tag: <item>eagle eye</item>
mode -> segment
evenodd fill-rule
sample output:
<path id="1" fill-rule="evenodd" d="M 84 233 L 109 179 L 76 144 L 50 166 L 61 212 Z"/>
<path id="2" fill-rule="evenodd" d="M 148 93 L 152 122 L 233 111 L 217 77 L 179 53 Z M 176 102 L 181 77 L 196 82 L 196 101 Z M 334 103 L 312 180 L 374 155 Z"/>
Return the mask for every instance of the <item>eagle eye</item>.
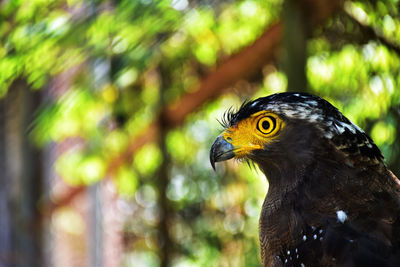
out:
<path id="1" fill-rule="evenodd" d="M 272 133 L 276 128 L 276 120 L 274 117 L 270 116 L 265 116 L 261 118 L 260 118 L 257 123 L 257 130 L 266 135 Z"/>

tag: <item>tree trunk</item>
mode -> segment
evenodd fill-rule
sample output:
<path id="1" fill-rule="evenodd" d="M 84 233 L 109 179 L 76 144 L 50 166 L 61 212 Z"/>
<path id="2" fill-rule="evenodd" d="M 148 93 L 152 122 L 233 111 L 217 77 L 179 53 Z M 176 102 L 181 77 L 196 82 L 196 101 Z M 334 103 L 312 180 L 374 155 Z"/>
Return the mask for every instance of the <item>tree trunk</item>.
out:
<path id="1" fill-rule="evenodd" d="M 42 192 L 41 173 L 42 169 L 41 152 L 33 146 L 29 136 L 29 130 L 34 120 L 33 114 L 40 104 L 40 92 L 32 92 L 24 82 L 17 80 L 10 88 L 5 98 L 1 100 L 2 117 L 0 121 L 1 135 L 0 147 L 1 173 L 1 201 L 0 205 L 1 213 L 0 225 L 1 229 L 0 236 L 1 261 L 0 266 L 40 266 L 42 262 L 42 235 L 38 202 Z"/>
<path id="2" fill-rule="evenodd" d="M 168 267 L 171 263 L 171 257 L 174 252 L 174 245 L 169 232 L 170 224 L 171 226 L 172 212 L 170 202 L 167 196 L 167 190 L 170 180 L 169 170 L 170 168 L 170 158 L 167 150 L 166 141 L 168 130 L 168 123 L 165 117 L 161 114 L 160 118 L 158 122 L 158 127 L 160 132 L 158 141 L 162 156 L 162 162 L 158 170 L 157 181 L 157 187 L 159 191 L 160 220 L 159 227 L 159 238 L 161 267 Z M 159 105 L 162 107 L 166 106 L 165 93 L 171 84 L 170 72 L 168 71 L 168 67 L 164 66 L 160 66 L 159 71 L 160 69 L 161 83 Z"/>
<path id="3" fill-rule="evenodd" d="M 11 225 L 12 225 L 10 208 L 10 196 L 8 192 L 10 192 L 11 184 L 11 180 L 8 174 L 6 159 L 7 158 L 6 151 L 6 116 L 5 116 L 7 107 L 6 103 L 6 99 L 0 99 L 0 185 L 1 183 L 0 190 L 0 249 L 0 267 L 8 266 L 11 262 L 11 253 L 12 249 L 11 238 Z"/>
<path id="4" fill-rule="evenodd" d="M 307 81 L 305 69 L 307 57 L 307 40 L 310 30 L 310 23 L 306 15 L 305 8 L 302 6 L 301 1 L 295 0 L 285 0 L 283 7 L 284 28 L 283 32 L 284 53 L 282 63 L 284 72 L 286 73 L 288 81 L 288 86 L 287 91 L 307 91 Z"/>
<path id="5" fill-rule="evenodd" d="M 389 110 L 389 113 L 393 116 L 395 124 L 396 131 L 395 132 L 395 139 L 392 145 L 392 147 L 390 157 L 388 162 L 388 166 L 399 179 L 400 177 L 400 104 L 392 106 Z"/>

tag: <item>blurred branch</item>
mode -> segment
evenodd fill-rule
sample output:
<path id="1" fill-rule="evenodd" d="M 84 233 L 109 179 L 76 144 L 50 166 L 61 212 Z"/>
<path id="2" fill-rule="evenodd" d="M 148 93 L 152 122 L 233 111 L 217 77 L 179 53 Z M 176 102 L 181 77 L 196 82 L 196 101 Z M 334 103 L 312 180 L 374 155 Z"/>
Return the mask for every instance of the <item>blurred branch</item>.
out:
<path id="1" fill-rule="evenodd" d="M 183 123 L 186 115 L 194 111 L 206 102 L 216 98 L 222 94 L 230 86 L 239 80 L 248 78 L 257 73 L 267 63 L 275 59 L 281 42 L 282 23 L 278 22 L 272 26 L 266 31 L 251 45 L 245 48 L 237 54 L 232 56 L 219 66 L 216 71 L 208 75 L 201 83 L 195 91 L 184 95 L 177 101 L 168 106 L 160 113 L 164 118 L 170 127 L 176 127 Z"/>
<path id="2" fill-rule="evenodd" d="M 85 186 L 79 186 L 77 187 L 68 187 L 68 188 L 67 192 L 60 196 L 58 199 L 50 201 L 50 202 L 45 204 L 41 209 L 42 217 L 38 217 L 38 220 L 43 219 L 49 216 L 58 208 L 66 205 L 69 203 L 76 197 L 82 193 L 85 192 L 86 188 Z"/>
<path id="3" fill-rule="evenodd" d="M 348 9 L 344 9 L 344 12 L 350 19 L 352 21 L 359 27 L 363 35 L 365 35 L 368 39 L 373 40 L 377 40 L 384 45 L 395 52 L 400 55 L 400 46 L 392 41 L 387 39 L 385 36 L 376 29 L 371 26 L 366 24 L 361 21 L 347 10 Z"/>
<path id="4" fill-rule="evenodd" d="M 240 80 L 249 78 L 258 73 L 267 63 L 275 61 L 279 54 L 282 41 L 282 34 L 283 30 L 282 21 L 278 22 L 270 26 L 254 43 L 228 58 L 225 62 L 218 66 L 216 70 L 208 75 L 200 84 L 196 90 L 191 90 L 175 102 L 164 107 L 160 112 L 158 118 L 145 128 L 141 134 L 131 141 L 124 152 L 109 163 L 107 170 L 107 176 L 111 176 L 120 166 L 131 160 L 136 151 L 146 143 L 156 141 L 160 134 L 158 125 L 160 120 L 165 123 L 168 129 L 180 126 L 184 121 L 185 117 L 196 110 L 208 101 L 215 99 L 227 91 L 228 87 L 233 85 Z M 303 0 L 302 6 L 312 18 L 311 21 L 312 26 L 316 26 L 324 22 L 335 13 L 342 9 L 343 0 L 334 1 L 330 0 Z M 66 199 L 62 199 L 49 205 L 45 210 L 53 210 L 66 204 L 76 195 L 82 192 L 85 188 L 77 187 L 74 191 L 67 195 Z"/>

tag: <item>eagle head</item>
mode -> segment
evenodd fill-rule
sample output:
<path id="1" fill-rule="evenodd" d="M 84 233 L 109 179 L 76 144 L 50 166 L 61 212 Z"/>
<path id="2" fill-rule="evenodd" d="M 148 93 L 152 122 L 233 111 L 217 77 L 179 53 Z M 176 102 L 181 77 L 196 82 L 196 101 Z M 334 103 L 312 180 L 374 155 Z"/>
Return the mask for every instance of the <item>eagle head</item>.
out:
<path id="1" fill-rule="evenodd" d="M 319 97 L 305 93 L 278 93 L 251 101 L 243 104 L 237 112 L 228 109 L 222 122 L 226 130 L 215 140 L 210 152 L 210 163 L 215 169 L 215 163 L 233 158 L 253 161 L 260 166 L 264 173 L 268 172 L 269 166 L 286 165 L 290 167 L 311 163 L 313 159 L 327 157 L 332 158 L 332 153 L 337 156 L 334 160 L 341 160 L 348 165 L 362 165 L 377 164 L 381 162 L 383 158 L 379 150 L 370 138 L 357 126 L 351 122 L 336 108 L 327 101 Z"/>

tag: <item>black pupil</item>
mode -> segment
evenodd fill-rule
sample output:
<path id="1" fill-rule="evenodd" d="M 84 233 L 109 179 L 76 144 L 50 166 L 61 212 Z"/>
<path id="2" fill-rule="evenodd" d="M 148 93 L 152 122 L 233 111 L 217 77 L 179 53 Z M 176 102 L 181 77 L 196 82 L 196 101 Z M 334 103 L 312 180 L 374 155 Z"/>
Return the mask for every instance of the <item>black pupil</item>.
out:
<path id="1" fill-rule="evenodd" d="M 270 123 L 269 122 L 265 120 L 265 121 L 262 122 L 262 126 L 263 130 L 267 131 L 269 129 L 270 125 Z"/>

